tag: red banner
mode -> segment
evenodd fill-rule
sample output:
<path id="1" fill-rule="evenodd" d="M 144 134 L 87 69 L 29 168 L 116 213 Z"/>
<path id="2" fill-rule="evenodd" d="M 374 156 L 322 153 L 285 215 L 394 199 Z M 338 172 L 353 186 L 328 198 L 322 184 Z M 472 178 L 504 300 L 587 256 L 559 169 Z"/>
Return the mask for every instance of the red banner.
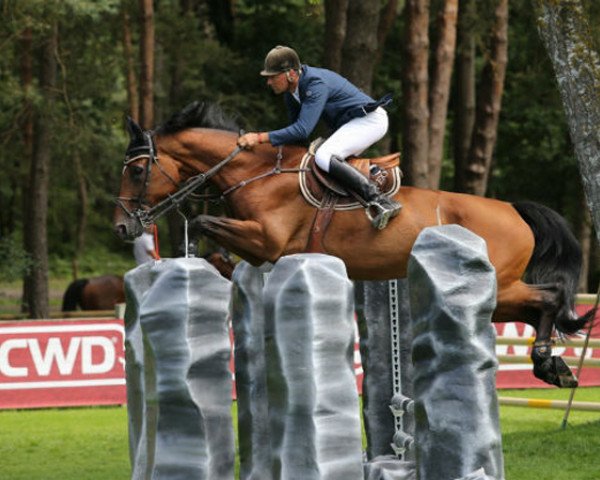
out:
<path id="1" fill-rule="evenodd" d="M 73 320 L 0 322 L 0 408 L 21 408 L 121 404 L 126 403 L 124 339 L 123 321 L 118 319 L 105 320 Z"/>
<path id="2" fill-rule="evenodd" d="M 123 321 L 118 319 L 93 319 L 86 320 L 26 321 L 0 322 L 0 409 L 122 404 L 126 403 L 124 338 Z M 548 385 L 534 377 L 531 363 L 500 363 L 497 378 L 497 388 L 547 388 Z M 535 334 L 532 326 L 516 322 L 504 324 L 494 324 L 499 336 L 529 338 Z M 600 386 L 600 368 L 584 367 L 579 379 L 582 386 Z M 531 347 L 526 345 L 496 345 L 497 355 L 530 355 Z M 358 387 L 361 391 L 363 373 L 358 345 L 358 332 L 356 331 L 354 364 Z M 552 354 L 580 358 L 582 348 L 556 345 Z M 600 359 L 600 348 L 588 348 L 586 358 Z M 597 319 L 591 338 L 600 339 L 600 323 Z M 589 309 L 592 305 L 578 305 L 577 310 L 580 315 Z"/>

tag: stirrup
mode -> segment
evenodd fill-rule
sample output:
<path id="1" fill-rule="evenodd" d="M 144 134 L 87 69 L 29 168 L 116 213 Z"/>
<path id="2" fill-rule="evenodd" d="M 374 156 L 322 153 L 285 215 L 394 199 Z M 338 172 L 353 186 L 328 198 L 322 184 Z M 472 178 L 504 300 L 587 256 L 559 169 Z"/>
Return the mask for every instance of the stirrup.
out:
<path id="1" fill-rule="evenodd" d="M 370 221 L 373 226 L 379 230 L 384 229 L 387 225 L 390 219 L 397 215 L 399 213 L 400 207 L 394 208 L 387 207 L 376 201 L 372 201 L 368 203 L 365 212 Z M 371 213 L 371 209 L 375 209 L 375 214 Z"/>

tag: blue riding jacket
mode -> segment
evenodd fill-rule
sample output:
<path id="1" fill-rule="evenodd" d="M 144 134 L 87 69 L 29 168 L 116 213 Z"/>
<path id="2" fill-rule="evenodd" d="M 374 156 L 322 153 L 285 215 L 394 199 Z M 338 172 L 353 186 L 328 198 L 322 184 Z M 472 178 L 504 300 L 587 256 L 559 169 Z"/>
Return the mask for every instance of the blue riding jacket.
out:
<path id="1" fill-rule="evenodd" d="M 378 101 L 374 100 L 343 77 L 330 70 L 302 65 L 298 88 L 300 103 L 288 92 L 284 92 L 284 98 L 290 119 L 292 123 L 287 127 L 269 132 L 269 138 L 272 145 L 277 146 L 306 140 L 315 128 L 321 117 L 331 129 L 336 130 L 341 126 L 354 118 L 365 115 L 379 106 L 385 105 L 391 101 L 391 96 L 387 96 Z"/>

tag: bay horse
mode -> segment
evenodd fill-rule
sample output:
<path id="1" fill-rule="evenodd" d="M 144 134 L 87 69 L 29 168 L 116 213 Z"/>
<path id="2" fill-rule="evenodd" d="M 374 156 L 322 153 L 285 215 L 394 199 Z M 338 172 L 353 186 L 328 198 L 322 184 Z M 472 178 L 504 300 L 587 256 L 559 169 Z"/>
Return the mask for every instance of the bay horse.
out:
<path id="1" fill-rule="evenodd" d="M 561 334 L 572 334 L 583 328 L 594 316 L 593 310 L 579 318 L 574 312 L 574 300 L 581 263 L 581 250 L 563 218 L 549 208 L 530 202 L 509 203 L 479 196 L 407 187 L 402 187 L 394 196 L 404 207 L 383 231 L 374 229 L 362 209 L 335 212 L 316 250 L 312 247 L 311 230 L 317 210 L 306 201 L 301 193 L 297 172 L 306 147 L 287 145 L 279 149 L 267 144 L 258 145 L 251 150 L 237 148 L 238 128 L 216 105 L 194 102 L 153 131 L 144 131 L 131 119 L 126 120 L 130 141 L 126 154 L 117 206 L 114 215 L 114 230 L 123 239 L 130 239 L 142 234 L 143 226 L 153 222 L 161 214 L 177 205 L 180 199 L 210 183 L 218 190 L 226 208 L 228 217 L 201 215 L 190 221 L 191 232 L 205 235 L 255 266 L 276 260 L 285 255 L 309 251 L 317 251 L 341 258 L 345 263 L 349 277 L 356 280 L 383 280 L 405 277 L 410 253 L 417 236 L 424 228 L 440 224 L 459 224 L 483 238 L 487 244 L 489 259 L 495 268 L 497 279 L 497 306 L 493 315 L 493 322 L 523 321 L 536 328 L 536 340 L 531 354 L 535 376 L 550 384 L 565 387 L 577 386 L 577 380 L 561 358 L 551 355 L 552 333 L 555 328 Z"/>
<path id="2" fill-rule="evenodd" d="M 117 303 L 125 303 L 125 297 L 123 277 L 116 275 L 105 275 L 95 277 L 78 279 L 70 283 L 63 296 L 62 312 L 74 311 L 79 308 L 82 310 L 106 310 L 113 309 Z"/>

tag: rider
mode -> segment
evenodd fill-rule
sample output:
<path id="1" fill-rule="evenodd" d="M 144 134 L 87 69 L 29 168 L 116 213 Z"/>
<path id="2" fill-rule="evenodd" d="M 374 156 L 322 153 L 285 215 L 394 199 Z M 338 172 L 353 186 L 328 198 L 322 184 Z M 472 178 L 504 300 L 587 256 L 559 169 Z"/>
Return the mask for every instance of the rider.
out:
<path id="1" fill-rule="evenodd" d="M 391 102 L 391 95 L 375 101 L 343 77 L 332 71 L 301 64 L 297 54 L 291 47 L 277 46 L 267 54 L 261 75 L 267 77 L 267 83 L 276 95 L 283 93 L 292 124 L 284 128 L 268 132 L 249 132 L 238 138 L 240 147 L 249 148 L 259 143 L 270 143 L 275 146 L 307 140 L 321 118 L 335 131 L 318 149 L 315 155 L 317 165 L 345 187 L 359 195 L 370 208 L 375 207 L 379 212 L 372 221 L 374 226 L 382 229 L 389 219 L 399 213 L 401 204 L 381 193 L 378 186 L 343 160 L 349 156 L 359 154 L 384 136 L 388 128 L 388 116 L 383 107 Z"/>

